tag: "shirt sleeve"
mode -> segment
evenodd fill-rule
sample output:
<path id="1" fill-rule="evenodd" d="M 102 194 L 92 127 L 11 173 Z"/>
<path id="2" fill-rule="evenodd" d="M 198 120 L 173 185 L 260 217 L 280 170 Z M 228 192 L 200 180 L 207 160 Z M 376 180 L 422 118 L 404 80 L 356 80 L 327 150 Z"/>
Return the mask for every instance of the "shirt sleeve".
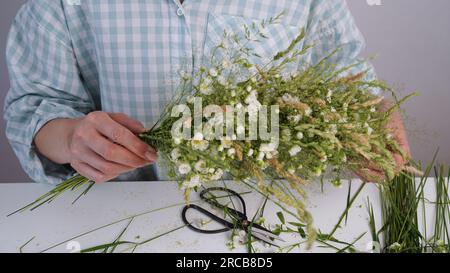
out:
<path id="1" fill-rule="evenodd" d="M 59 1 L 32 1 L 27 2 L 20 10 L 13 23 L 9 34 L 6 51 L 8 68 L 10 80 L 10 89 L 5 100 L 4 115 L 6 122 L 6 135 L 24 170 L 34 181 L 55 184 L 60 182 L 73 174 L 73 170 L 67 166 L 55 164 L 37 152 L 33 143 L 36 133 L 49 121 L 61 118 L 74 118 L 81 117 L 94 110 L 94 104 L 92 98 L 85 89 L 79 72 L 64 18 L 64 12 Z"/>
<path id="2" fill-rule="evenodd" d="M 338 50 L 329 60 L 337 69 L 359 63 L 358 65 L 346 72 L 346 74 L 356 74 L 366 71 L 364 80 L 369 81 L 377 79 L 374 68 L 369 61 L 361 59 L 360 56 L 365 47 L 365 41 L 361 33 L 357 27 L 345 0 L 312 0 L 310 8 L 310 14 L 307 25 L 305 43 L 315 46 L 311 49 L 306 61 L 311 64 L 315 64 L 324 58 L 330 55 L 333 51 Z M 373 93 L 379 96 L 380 90 L 373 89 Z"/>

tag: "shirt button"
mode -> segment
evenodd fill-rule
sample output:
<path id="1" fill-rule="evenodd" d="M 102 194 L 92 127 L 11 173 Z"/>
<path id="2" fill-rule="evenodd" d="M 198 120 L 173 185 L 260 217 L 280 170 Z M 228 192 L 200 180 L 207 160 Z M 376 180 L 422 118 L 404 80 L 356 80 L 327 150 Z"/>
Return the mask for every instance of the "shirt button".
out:
<path id="1" fill-rule="evenodd" d="M 178 8 L 177 11 L 177 15 L 179 16 L 183 16 L 184 14 L 184 12 L 182 8 Z"/>

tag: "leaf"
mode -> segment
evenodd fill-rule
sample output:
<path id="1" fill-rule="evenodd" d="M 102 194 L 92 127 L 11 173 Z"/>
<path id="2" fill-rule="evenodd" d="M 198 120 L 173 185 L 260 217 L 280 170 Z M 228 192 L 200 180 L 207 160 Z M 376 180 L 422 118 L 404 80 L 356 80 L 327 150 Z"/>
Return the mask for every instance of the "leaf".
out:
<path id="1" fill-rule="evenodd" d="M 278 213 L 277 211 L 277 215 L 280 221 L 284 226 L 285 223 L 285 219 L 283 214 L 280 210 Z"/>
<path id="2" fill-rule="evenodd" d="M 306 234 L 303 228 L 302 227 L 298 227 L 298 232 L 302 238 L 306 238 Z"/>

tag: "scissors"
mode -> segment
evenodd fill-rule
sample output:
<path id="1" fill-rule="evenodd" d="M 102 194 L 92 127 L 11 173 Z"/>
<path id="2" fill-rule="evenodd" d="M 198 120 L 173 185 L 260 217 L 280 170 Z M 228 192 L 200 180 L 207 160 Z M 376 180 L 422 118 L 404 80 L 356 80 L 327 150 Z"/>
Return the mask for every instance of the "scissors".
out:
<path id="1" fill-rule="evenodd" d="M 273 241 L 276 240 L 284 241 L 283 239 L 269 230 L 249 220 L 247 216 L 245 202 L 241 195 L 232 190 L 221 187 L 214 187 L 203 190 L 200 194 L 200 198 L 204 201 L 217 208 L 225 210 L 226 214 L 233 218 L 233 222 L 224 219 L 195 204 L 186 205 L 182 211 L 182 220 L 190 229 L 200 233 L 211 234 L 221 233 L 238 228 L 243 230 L 247 233 L 251 232 L 251 236 L 268 244 L 278 247 Z M 207 216 L 213 220 L 225 226 L 225 228 L 217 229 L 213 230 L 201 229 L 194 226 L 187 220 L 186 215 L 187 211 L 191 209 L 195 210 Z M 205 197 L 206 193 L 212 195 L 212 192 L 224 192 L 228 193 L 230 197 L 237 197 L 242 206 L 242 212 L 221 204 L 214 197 L 212 198 Z"/>

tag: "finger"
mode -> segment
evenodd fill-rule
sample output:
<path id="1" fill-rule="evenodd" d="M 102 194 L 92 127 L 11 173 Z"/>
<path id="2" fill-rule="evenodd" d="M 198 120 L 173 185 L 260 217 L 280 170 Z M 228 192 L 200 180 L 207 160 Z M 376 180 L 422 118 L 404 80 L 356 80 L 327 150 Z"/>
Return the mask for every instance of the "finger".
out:
<path id="1" fill-rule="evenodd" d="M 152 148 L 142 141 L 128 129 L 118 123 L 112 119 L 109 115 L 105 114 L 105 115 L 96 116 L 93 121 L 97 129 L 100 133 L 114 142 L 119 144 L 138 156 L 142 158 L 150 161 L 154 161 L 154 149 Z"/>
<path id="2" fill-rule="evenodd" d="M 139 134 L 145 132 L 145 128 L 142 123 L 134 119 L 133 119 L 126 115 L 121 113 L 109 113 L 110 117 L 115 121 L 128 129 L 135 134 Z"/>
<path id="3" fill-rule="evenodd" d="M 133 168 L 128 166 L 106 160 L 98 154 L 86 147 L 82 152 L 79 157 L 80 160 L 98 170 L 102 173 L 108 175 L 119 175 L 126 172 L 133 170 Z"/>
<path id="4" fill-rule="evenodd" d="M 95 182 L 98 183 L 103 183 L 109 181 L 109 180 L 114 178 L 115 177 L 105 175 L 105 174 L 94 168 L 85 163 L 78 161 L 71 163 L 71 165 L 77 172 L 90 180 Z"/>
<path id="5" fill-rule="evenodd" d="M 94 140 L 87 143 L 88 147 L 94 151 L 106 160 L 134 168 L 137 168 L 145 165 L 146 164 L 150 164 L 155 162 L 157 158 L 156 153 L 150 153 L 148 159 L 144 159 L 131 152 L 125 148 L 121 146 L 110 141 L 110 140 L 99 134 L 94 137 Z"/>

